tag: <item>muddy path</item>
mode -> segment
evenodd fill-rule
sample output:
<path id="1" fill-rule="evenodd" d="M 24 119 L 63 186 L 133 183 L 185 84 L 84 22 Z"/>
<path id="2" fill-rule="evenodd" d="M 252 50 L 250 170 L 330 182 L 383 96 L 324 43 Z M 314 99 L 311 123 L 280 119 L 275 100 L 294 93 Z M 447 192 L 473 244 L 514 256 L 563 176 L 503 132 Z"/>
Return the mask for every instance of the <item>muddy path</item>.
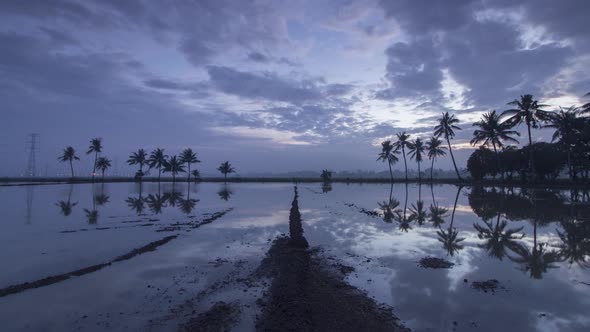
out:
<path id="1" fill-rule="evenodd" d="M 261 312 L 256 322 L 256 331 L 408 331 L 393 313 L 390 307 L 380 305 L 360 290 L 348 284 L 345 280 L 346 274 L 355 269 L 343 268 L 343 264 L 332 264 L 322 257 L 320 248 L 311 249 L 304 235 L 302 220 L 299 208 L 297 188 L 296 187 L 289 218 L 289 236 L 283 236 L 275 239 L 265 258 L 255 273 L 258 277 L 270 277 L 272 282 L 266 295 L 258 301 Z"/>

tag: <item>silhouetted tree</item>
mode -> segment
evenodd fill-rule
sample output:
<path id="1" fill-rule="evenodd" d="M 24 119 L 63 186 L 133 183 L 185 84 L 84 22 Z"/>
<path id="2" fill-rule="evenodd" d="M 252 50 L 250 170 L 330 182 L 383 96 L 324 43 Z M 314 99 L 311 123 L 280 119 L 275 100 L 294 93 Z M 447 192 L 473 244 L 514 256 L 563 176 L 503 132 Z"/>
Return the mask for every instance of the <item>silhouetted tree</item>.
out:
<path id="1" fill-rule="evenodd" d="M 164 153 L 164 149 L 158 148 L 151 152 L 151 153 L 149 158 L 147 162 L 148 162 L 149 168 L 154 168 L 158 169 L 158 183 L 160 183 L 161 175 L 161 173 L 163 169 L 166 164 L 166 159 L 169 157 Z"/>
<path id="2" fill-rule="evenodd" d="M 105 172 L 110 166 L 111 168 L 111 160 L 105 157 L 101 157 L 96 160 L 95 170 L 97 169 L 101 171 L 102 175 L 102 180 L 104 183 L 104 178 Z"/>
<path id="3" fill-rule="evenodd" d="M 148 158 L 146 151 L 144 149 L 140 149 L 136 152 L 134 152 L 128 157 L 130 158 L 126 161 L 130 165 L 139 165 L 139 169 L 137 173 L 136 174 L 136 179 L 140 179 L 140 182 L 144 175 L 143 170 L 143 166 L 148 162 L 147 158 Z"/>
<path id="4" fill-rule="evenodd" d="M 102 153 L 102 139 L 100 138 L 95 138 L 90 141 L 90 145 L 88 151 L 85 153 L 88 154 L 94 153 L 95 157 L 93 167 L 92 178 L 94 178 L 96 172 L 97 162 L 98 156 L 101 151 Z"/>
<path id="5" fill-rule="evenodd" d="M 450 115 L 448 112 L 444 112 L 441 117 L 438 121 L 439 123 L 434 129 L 434 135 L 437 139 L 444 134 L 445 139 L 447 142 L 449 150 L 452 160 L 458 179 L 462 179 L 460 175 L 455 161 L 450 142 L 451 139 L 454 138 L 455 134 L 454 130 L 460 130 L 461 128 L 456 125 L 459 121 L 454 115 Z"/>
<path id="6" fill-rule="evenodd" d="M 199 179 L 200 181 L 200 172 L 198 170 L 194 170 L 190 173 L 193 175 L 193 179 L 196 183 Z"/>
<path id="7" fill-rule="evenodd" d="M 504 180 L 504 173 L 503 168 L 501 165 L 498 148 L 503 148 L 505 142 L 510 142 L 518 144 L 518 141 L 512 137 L 514 135 L 521 136 L 517 131 L 511 130 L 512 127 L 506 122 L 501 122 L 499 113 L 498 115 L 495 110 L 491 112 L 484 113 L 481 120 L 473 124 L 473 126 L 480 127 L 473 132 L 474 137 L 470 142 L 472 145 L 481 144 L 488 147 L 491 143 L 496 156 L 497 168 L 501 174 Z"/>
<path id="8" fill-rule="evenodd" d="M 415 141 L 410 144 L 409 145 L 409 150 L 410 158 L 415 160 L 417 162 L 418 168 L 418 172 L 419 182 L 421 182 L 421 170 L 420 165 L 423 159 L 423 156 L 425 151 L 425 147 L 423 143 L 419 137 Z"/>
<path id="9" fill-rule="evenodd" d="M 63 153 L 61 157 L 58 157 L 58 160 L 62 162 L 69 162 L 71 171 L 71 175 L 72 179 L 74 177 L 73 162 L 75 160 L 80 160 L 80 158 L 75 155 L 75 151 L 73 147 L 69 146 L 63 150 Z"/>
<path id="10" fill-rule="evenodd" d="M 549 120 L 549 112 L 543 110 L 542 108 L 548 106 L 540 103 L 536 100 L 534 100 L 532 94 L 520 95 L 520 99 L 516 99 L 508 103 L 508 105 L 515 106 L 514 108 L 507 110 L 502 113 L 501 117 L 504 118 L 508 126 L 513 127 L 524 122 L 527 127 L 529 146 L 532 146 L 531 128 L 539 128 L 542 122 Z M 534 168 L 534 157 L 533 150 L 529 148 L 529 169 L 531 172 Z"/>
<path id="11" fill-rule="evenodd" d="M 467 161 L 467 169 L 473 179 L 479 180 L 483 179 L 487 173 L 488 174 L 495 175 L 497 169 L 494 165 L 494 154 L 488 149 L 482 146 L 471 154 Z"/>
<path id="12" fill-rule="evenodd" d="M 325 169 L 321 171 L 320 177 L 324 183 L 330 182 L 332 177 L 332 171 L 328 170 L 329 169 Z"/>
<path id="13" fill-rule="evenodd" d="M 398 139 L 398 140 L 395 144 L 395 150 L 399 150 L 401 148 L 404 161 L 405 173 L 405 179 L 407 182 L 408 178 L 408 174 L 406 157 L 405 148 L 409 146 L 410 143 L 409 140 L 410 135 L 405 132 L 401 132 L 396 135 Z"/>
<path id="14" fill-rule="evenodd" d="M 191 170 L 191 164 L 195 163 L 199 163 L 201 162 L 197 157 L 196 153 L 194 153 L 192 149 L 188 148 L 184 150 L 183 150 L 181 154 L 179 159 L 180 163 L 184 163 L 187 164 L 187 182 L 190 182 Z"/>
<path id="15" fill-rule="evenodd" d="M 175 183 L 176 176 L 178 173 L 185 172 L 185 170 L 181 163 L 177 158 L 176 156 L 172 156 L 169 160 L 166 161 L 164 165 L 163 172 L 169 172 L 172 174 L 173 178 L 173 183 Z"/>
<path id="16" fill-rule="evenodd" d="M 580 139 L 579 135 L 580 131 L 584 130 L 584 119 L 579 117 L 581 114 L 580 109 L 573 106 L 565 110 L 562 107 L 559 112 L 549 114 L 549 123 L 544 127 L 556 129 L 552 136 L 552 142 L 558 141 L 562 148 L 566 151 L 567 155 L 568 174 L 572 180 L 574 176 L 573 173 L 572 160 L 571 156 L 573 149 Z"/>
<path id="17" fill-rule="evenodd" d="M 431 167 L 430 176 L 431 182 L 433 179 L 433 171 L 435 160 L 438 157 L 442 157 L 442 156 L 446 155 L 445 149 L 447 149 L 445 147 L 441 146 L 443 142 L 439 139 L 435 137 L 431 137 L 429 141 L 426 142 L 426 148 L 428 157 L 431 161 Z"/>
<path id="18" fill-rule="evenodd" d="M 235 170 L 229 162 L 230 161 L 226 161 L 222 163 L 221 164 L 217 169 L 219 171 L 224 175 L 224 179 L 226 182 L 227 178 L 227 174 L 234 173 L 235 171 Z"/>
<path id="19" fill-rule="evenodd" d="M 382 149 L 378 156 L 377 161 L 387 162 L 389 169 L 391 181 L 393 182 L 392 165 L 399 161 L 396 155 L 400 153 L 394 144 L 392 144 L 390 140 L 388 140 L 381 143 Z"/>
<path id="20" fill-rule="evenodd" d="M 158 193 L 156 194 L 149 194 L 146 199 L 146 204 L 147 202 L 148 207 L 154 214 L 158 214 L 162 213 L 162 210 L 166 203 L 167 199 L 167 198 Z"/>

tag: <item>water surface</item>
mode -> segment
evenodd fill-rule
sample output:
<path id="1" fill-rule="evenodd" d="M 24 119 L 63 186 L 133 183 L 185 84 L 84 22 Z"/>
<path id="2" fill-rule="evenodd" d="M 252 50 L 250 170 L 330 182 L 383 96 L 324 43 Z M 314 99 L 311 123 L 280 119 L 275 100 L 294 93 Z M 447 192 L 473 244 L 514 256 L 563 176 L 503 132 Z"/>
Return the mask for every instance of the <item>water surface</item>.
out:
<path id="1" fill-rule="evenodd" d="M 0 187 L 2 214 L 0 238 L 0 288 L 37 280 L 106 262 L 147 244 L 171 235 L 179 237 L 155 249 L 90 273 L 46 286 L 0 297 L 0 318 L 6 330 L 155 330 L 174 330 L 195 312 L 201 312 L 219 300 L 237 301 L 243 308 L 237 330 L 253 330 L 257 309 L 256 300 L 265 292 L 266 282 L 245 285 L 243 281 L 257 267 L 276 237 L 289 232 L 289 210 L 293 193 L 293 184 L 183 184 L 96 184 Z M 435 185 L 331 184 L 299 184 L 299 202 L 305 236 L 311 247 L 321 247 L 324 256 L 355 268 L 346 280 L 380 302 L 392 306 L 405 325 L 416 331 L 457 330 L 497 331 L 502 330 L 537 331 L 585 331 L 590 329 L 590 274 L 588 268 L 590 245 L 590 204 L 587 192 L 488 188 L 460 188 L 449 185 Z M 417 262 L 427 256 L 442 258 L 456 265 L 449 269 L 424 269 Z M 486 292 L 472 287 L 474 282 L 496 280 L 499 288 Z"/>

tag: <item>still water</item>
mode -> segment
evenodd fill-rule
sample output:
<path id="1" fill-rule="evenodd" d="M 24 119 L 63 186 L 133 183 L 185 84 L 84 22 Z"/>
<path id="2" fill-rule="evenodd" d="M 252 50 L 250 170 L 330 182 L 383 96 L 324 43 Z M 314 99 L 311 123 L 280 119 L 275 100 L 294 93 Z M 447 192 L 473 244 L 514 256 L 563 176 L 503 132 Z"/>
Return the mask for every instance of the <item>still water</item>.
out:
<path id="1" fill-rule="evenodd" d="M 256 300 L 263 295 L 268 284 L 262 280 L 245 282 L 260 263 L 276 237 L 289 232 L 289 210 L 293 195 L 293 184 L 217 184 L 104 184 L 0 186 L 0 289 L 100 265 L 97 269 L 71 274 L 64 279 L 0 296 L 1 331 L 126 330 L 174 330 L 194 314 L 202 312 L 219 300 L 237 302 L 242 308 L 235 330 L 254 330 L 255 318 L 259 311 Z M 404 325 L 415 331 L 590 331 L 590 200 L 587 191 L 512 189 L 419 185 L 351 184 L 330 184 L 299 184 L 299 206 L 303 220 L 304 234 L 311 247 L 321 248 L 321 255 L 354 268 L 346 280 L 380 303 L 391 306 Z M 421 267 L 419 261 L 426 257 L 442 258 L 454 264 L 451 268 L 435 269 Z M 487 282 L 495 289 L 476 287 L 477 282 Z M 151 243 L 158 243 L 147 250 L 133 251 Z"/>

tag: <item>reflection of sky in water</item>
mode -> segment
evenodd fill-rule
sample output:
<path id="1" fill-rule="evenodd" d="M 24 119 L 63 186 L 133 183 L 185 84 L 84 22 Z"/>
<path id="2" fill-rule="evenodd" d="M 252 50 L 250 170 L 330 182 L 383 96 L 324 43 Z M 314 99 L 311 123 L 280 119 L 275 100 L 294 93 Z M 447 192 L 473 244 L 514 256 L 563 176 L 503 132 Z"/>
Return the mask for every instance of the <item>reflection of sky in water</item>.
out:
<path id="1" fill-rule="evenodd" d="M 401 203 L 395 208 L 403 215 L 404 206 L 409 217 L 411 206 L 421 199 L 427 212 L 435 197 L 437 205 L 449 209 L 440 228 L 447 231 L 454 211 L 453 229 L 457 230 L 458 249 L 451 255 L 444 249 L 435 228 L 427 221 L 422 226 L 413 221 L 408 232 L 400 231 L 398 222 L 384 223 L 380 216 L 372 217 L 359 210 L 379 211 L 378 203 L 389 200 L 390 189 L 388 185 L 333 184 L 331 192 L 323 193 L 320 184 L 302 184 L 299 199 L 305 235 L 311 246 L 321 246 L 327 256 L 334 256 L 357 269 L 347 278 L 352 284 L 365 290 L 379 301 L 393 305 L 396 314 L 416 331 L 450 329 L 456 321 L 458 330 L 476 329 L 483 331 L 509 330 L 582 331 L 590 327 L 586 313 L 590 308 L 590 287 L 580 282 L 590 283 L 590 273 L 578 265 L 558 262 L 541 274 L 542 279 L 533 279 L 506 255 L 501 261 L 488 255 L 473 224 L 486 225 L 474 212 L 487 214 L 491 226 L 495 225 L 498 211 L 502 213 L 500 220 L 508 219 L 506 229 L 524 227 L 518 234 L 526 234 L 517 243 L 531 251 L 534 243 L 534 222 L 513 217 L 537 211 L 545 201 L 534 196 L 538 205 L 503 211 L 514 200 L 529 197 L 518 191 L 505 202 L 496 206 L 497 195 L 465 188 L 458 194 L 455 186 L 408 186 L 408 196 L 404 185 L 395 185 L 391 197 Z M 103 295 L 88 307 L 100 310 L 109 303 L 109 294 L 119 293 L 140 294 L 146 291 L 130 284 L 137 278 L 158 278 L 164 285 L 182 264 L 207 267 L 207 262 L 220 257 L 244 260 L 256 266 L 270 246 L 269 240 L 288 231 L 288 217 L 292 193 L 291 184 L 228 184 L 233 194 L 226 201 L 217 194 L 224 185 L 210 183 L 194 185 L 145 183 L 141 189 L 142 197 L 159 194 L 170 199 L 170 192 L 179 192 L 178 201 L 163 201 L 161 214 L 153 214 L 146 205 L 143 216 L 129 209 L 126 199 L 140 197 L 138 184 L 53 185 L 29 187 L 0 187 L 0 198 L 3 208 L 2 231 L 0 235 L 0 258 L 4 264 L 0 279 L 1 286 L 32 280 L 98 263 L 169 234 L 155 232 L 156 228 L 192 218 L 200 220 L 207 214 L 233 207 L 231 212 L 211 224 L 181 235 L 175 242 L 143 257 L 77 280 L 0 299 L 0 309 L 11 308 L 6 314 L 23 309 L 41 310 L 48 300 L 38 298 L 55 296 L 56 290 L 85 293 L 93 290 L 78 288 L 99 277 L 130 281 L 92 287 Z M 536 244 L 543 243 L 546 249 L 557 251 L 560 241 L 557 231 L 564 232 L 561 223 L 537 222 Z M 419 268 L 417 262 L 424 256 L 442 257 L 456 264 L 452 269 L 432 270 Z M 471 281 L 483 281 L 496 278 L 505 289 L 491 295 L 469 288 Z M 562 222 L 568 222 L 566 192 L 561 197 L 563 207 L 558 207 L 554 197 L 548 197 Z M 179 203 L 189 196 L 198 201 L 190 213 L 183 212 Z M 97 224 L 88 224 L 85 209 L 98 211 Z M 220 277 L 219 273 L 205 268 L 204 278 L 210 283 Z M 108 196 L 108 201 L 97 204 L 97 195 Z M 585 212 L 589 203 L 584 203 L 575 208 Z M 207 282 L 201 282 L 188 287 L 203 287 Z M 141 304 L 130 299 L 128 306 Z M 152 222 L 152 226 L 132 227 Z M 59 316 L 60 308 L 55 308 L 54 314 Z"/>

